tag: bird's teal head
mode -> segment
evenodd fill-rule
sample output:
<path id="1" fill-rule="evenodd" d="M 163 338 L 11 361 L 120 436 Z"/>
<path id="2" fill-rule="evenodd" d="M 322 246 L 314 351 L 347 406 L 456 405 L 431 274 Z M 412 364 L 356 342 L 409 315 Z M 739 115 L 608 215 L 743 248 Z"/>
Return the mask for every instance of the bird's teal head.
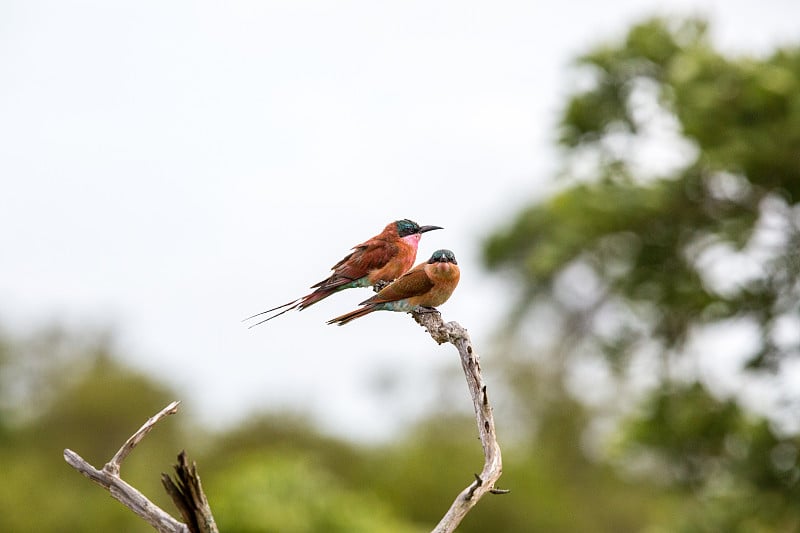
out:
<path id="1" fill-rule="evenodd" d="M 420 226 L 415 222 L 408 219 L 402 219 L 395 222 L 398 235 L 402 238 L 410 235 L 423 233 L 429 231 L 443 228 L 436 226 L 428 225 L 424 226 Z"/>
<path id="2" fill-rule="evenodd" d="M 428 262 L 430 264 L 441 262 L 457 264 L 457 262 L 453 252 L 449 250 L 445 249 L 441 249 L 434 252 Z"/>

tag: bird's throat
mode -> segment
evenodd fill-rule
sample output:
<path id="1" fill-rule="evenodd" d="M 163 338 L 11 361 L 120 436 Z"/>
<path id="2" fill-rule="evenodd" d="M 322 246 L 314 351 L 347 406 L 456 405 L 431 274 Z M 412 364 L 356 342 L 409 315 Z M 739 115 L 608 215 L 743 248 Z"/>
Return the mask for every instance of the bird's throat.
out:
<path id="1" fill-rule="evenodd" d="M 415 234 L 408 235 L 400 239 L 411 246 L 416 250 L 419 242 L 421 238 L 421 234 L 417 233 L 413 233 Z"/>

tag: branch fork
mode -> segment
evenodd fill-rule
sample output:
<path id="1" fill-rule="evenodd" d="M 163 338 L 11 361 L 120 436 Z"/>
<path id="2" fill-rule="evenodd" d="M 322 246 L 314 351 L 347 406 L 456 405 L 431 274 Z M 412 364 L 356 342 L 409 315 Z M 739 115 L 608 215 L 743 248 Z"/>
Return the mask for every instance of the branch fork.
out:
<path id="1" fill-rule="evenodd" d="M 133 450 L 158 422 L 167 416 L 176 413 L 180 402 L 174 401 L 146 421 L 122 446 L 112 458 L 102 469 L 96 469 L 79 455 L 70 449 L 64 449 L 64 458 L 67 463 L 92 481 L 104 488 L 116 499 L 148 523 L 159 533 L 218 533 L 200 485 L 200 481 L 195 470 L 188 469 L 184 451 L 179 457 L 180 464 L 176 466 L 180 486 L 185 486 L 186 475 L 184 469 L 189 473 L 189 486 L 199 488 L 199 503 L 192 506 L 201 519 L 189 520 L 187 513 L 175 493 L 181 493 L 180 489 L 170 490 L 168 484 L 176 486 L 168 476 L 164 475 L 162 481 L 189 525 L 179 521 L 152 502 L 136 489 L 120 478 L 121 464 Z"/>

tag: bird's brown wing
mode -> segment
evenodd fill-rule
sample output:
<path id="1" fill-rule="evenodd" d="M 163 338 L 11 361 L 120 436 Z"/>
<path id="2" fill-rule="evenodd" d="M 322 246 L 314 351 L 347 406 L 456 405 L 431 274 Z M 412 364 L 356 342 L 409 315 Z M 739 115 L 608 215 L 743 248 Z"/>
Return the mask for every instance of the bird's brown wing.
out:
<path id="1" fill-rule="evenodd" d="M 414 268 L 383 289 L 375 295 L 360 304 L 379 303 L 391 302 L 400 300 L 423 294 L 430 290 L 434 285 L 423 268 Z"/>
<path id="2" fill-rule="evenodd" d="M 349 254 L 332 267 L 333 273 L 330 277 L 311 287 L 329 288 L 343 285 L 368 275 L 372 270 L 379 269 L 386 265 L 397 252 L 396 246 L 382 239 L 371 239 L 353 248 L 353 252 Z"/>

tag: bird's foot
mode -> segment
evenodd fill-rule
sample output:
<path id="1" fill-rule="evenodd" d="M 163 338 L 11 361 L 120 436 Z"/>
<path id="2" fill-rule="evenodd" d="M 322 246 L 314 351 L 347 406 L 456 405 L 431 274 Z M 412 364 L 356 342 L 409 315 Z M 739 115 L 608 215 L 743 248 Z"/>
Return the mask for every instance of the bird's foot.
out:
<path id="1" fill-rule="evenodd" d="M 391 283 L 390 281 L 379 280 L 373 285 L 373 289 L 376 293 L 380 291 Z"/>
<path id="2" fill-rule="evenodd" d="M 438 313 L 438 310 L 434 307 L 421 306 L 417 306 L 412 309 L 413 314 L 414 313 L 425 314 L 434 313 Z"/>

